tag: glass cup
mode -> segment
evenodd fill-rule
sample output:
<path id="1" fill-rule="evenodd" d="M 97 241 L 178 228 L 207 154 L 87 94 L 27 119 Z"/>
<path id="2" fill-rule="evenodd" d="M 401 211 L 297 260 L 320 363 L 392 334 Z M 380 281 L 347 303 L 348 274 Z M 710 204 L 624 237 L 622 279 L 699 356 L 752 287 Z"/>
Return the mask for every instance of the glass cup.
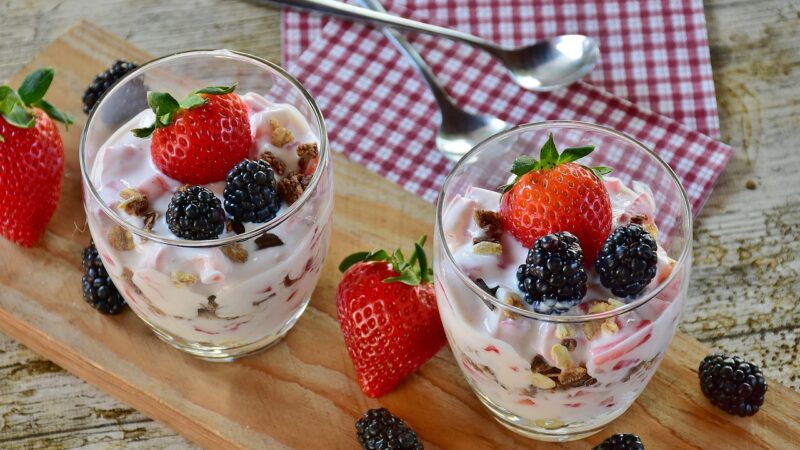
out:
<path id="1" fill-rule="evenodd" d="M 641 393 L 657 369 L 676 330 L 681 315 L 689 280 L 692 229 L 691 212 L 685 191 L 673 171 L 658 155 L 632 138 L 600 126 L 578 122 L 554 121 L 519 126 L 489 138 L 464 156 L 449 175 L 438 200 L 433 262 L 438 306 L 451 349 L 463 373 L 479 399 L 502 425 L 523 436 L 546 441 L 565 441 L 583 438 L 595 433 L 626 411 Z M 642 222 L 645 229 L 656 235 L 660 248 L 657 275 L 644 292 L 634 298 L 617 298 L 599 285 L 593 268 L 589 270 L 589 291 L 582 303 L 563 315 L 537 314 L 525 306 L 516 292 L 516 268 L 523 263 L 528 250 L 506 232 L 501 240 L 502 256 L 472 253 L 473 205 L 499 205 L 498 186 L 507 182 L 512 161 L 521 154 L 535 156 L 551 132 L 559 149 L 592 145 L 597 147 L 581 164 L 612 167 L 615 171 L 605 178 L 614 211 L 614 226 L 632 220 Z M 512 286 L 501 285 L 493 296 L 473 278 L 492 271 Z"/>
<path id="2" fill-rule="evenodd" d="M 84 205 L 90 232 L 108 272 L 132 310 L 164 341 L 178 349 L 208 360 L 225 361 L 266 349 L 285 335 L 304 312 L 319 278 L 330 238 L 333 201 L 332 170 L 324 120 L 313 98 L 296 79 L 275 64 L 257 57 L 225 50 L 182 52 L 149 62 L 124 77 L 102 97 L 90 115 L 81 138 L 80 151 Z M 163 214 L 156 216 L 155 232 L 145 228 L 146 220 L 120 213 L 118 198 L 108 197 L 109 186 L 120 180 L 105 180 L 94 172 L 98 163 L 126 178 L 125 170 L 136 171 L 149 164 L 149 150 L 131 144 L 130 152 L 110 162 L 101 149 L 138 125 L 133 118 L 147 108 L 146 91 L 165 91 L 180 99 L 202 87 L 236 84 L 238 94 L 257 93 L 273 103 L 288 104 L 276 118 L 297 125 L 307 139 L 317 141 L 319 157 L 317 166 L 301 197 L 264 224 L 244 224 L 245 230 L 227 231 L 219 239 L 194 241 L 176 238 L 166 230 Z M 152 169 L 143 176 L 130 173 L 138 186 L 131 186 L 149 194 L 151 207 L 164 209 L 179 183 Z M 256 147 L 266 148 L 265 129 L 254 130 Z M 249 116 L 268 103 L 246 100 Z M 220 196 L 224 182 L 208 185 Z M 249 158 L 257 158 L 260 150 L 254 147 Z"/>

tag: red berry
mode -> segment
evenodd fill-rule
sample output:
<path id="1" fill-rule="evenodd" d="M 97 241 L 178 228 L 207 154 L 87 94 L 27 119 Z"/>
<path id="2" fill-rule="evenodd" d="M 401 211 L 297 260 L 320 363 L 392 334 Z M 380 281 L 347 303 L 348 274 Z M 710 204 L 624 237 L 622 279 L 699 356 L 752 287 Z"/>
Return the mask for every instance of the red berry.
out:
<path id="1" fill-rule="evenodd" d="M 576 236 L 584 253 L 584 265 L 593 264 L 600 248 L 611 230 L 612 216 L 610 197 L 602 180 L 583 166 L 571 162 L 558 165 L 552 168 L 534 170 L 521 176 L 513 187 L 502 196 L 500 207 L 500 212 L 504 227 L 526 247 L 530 248 L 537 239 L 548 234 L 563 231 L 568 231 Z"/>
<path id="2" fill-rule="evenodd" d="M 35 125 L 30 128 L 21 128 L 10 124 L 0 115 L 0 197 L 0 234 L 11 241 L 26 247 L 31 247 L 40 239 L 54 213 L 60 197 L 64 162 L 63 143 L 53 120 L 37 107 L 31 111 L 35 119 Z"/>
<path id="3" fill-rule="evenodd" d="M 401 282 L 384 282 L 386 278 L 399 276 L 390 263 L 383 261 L 358 262 L 346 271 L 337 291 L 337 305 L 338 317 L 348 352 L 354 364 L 362 391 L 369 397 L 380 397 L 393 389 L 405 378 L 438 352 L 445 343 L 445 336 L 438 312 L 433 285 L 424 281 L 415 287 Z"/>
<path id="4" fill-rule="evenodd" d="M 151 146 L 151 157 L 158 168 L 165 174 L 179 181 L 190 184 L 205 184 L 224 180 L 230 169 L 237 163 L 248 157 L 252 144 L 252 139 L 246 105 L 235 92 L 221 95 L 198 94 L 207 101 L 203 105 L 189 109 L 183 109 L 176 114 L 171 124 L 157 129 L 153 132 Z"/>

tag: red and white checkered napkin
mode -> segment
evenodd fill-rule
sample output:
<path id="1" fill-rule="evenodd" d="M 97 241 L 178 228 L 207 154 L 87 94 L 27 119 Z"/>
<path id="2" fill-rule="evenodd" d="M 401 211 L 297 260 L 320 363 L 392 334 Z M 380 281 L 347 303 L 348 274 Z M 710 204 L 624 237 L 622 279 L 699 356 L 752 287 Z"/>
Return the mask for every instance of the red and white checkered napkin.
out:
<path id="1" fill-rule="evenodd" d="M 601 0 L 541 1 L 509 0 L 502 3 L 490 0 L 385 0 L 385 7 L 396 14 L 477 34 L 505 45 L 517 45 L 556 34 L 582 33 L 599 39 L 603 60 L 587 80 L 550 94 L 524 91 L 509 79 L 504 69 L 485 53 L 451 41 L 420 35 L 409 35 L 458 103 L 470 110 L 494 115 L 513 124 L 550 119 L 571 119 L 603 124 L 635 137 L 657 151 L 673 167 L 683 181 L 695 211 L 699 210 L 732 154 L 732 149 L 703 134 L 718 136 L 718 123 L 701 0 L 631 2 L 605 2 Z M 328 122 L 333 148 L 426 199 L 434 200 L 452 164 L 435 149 L 435 134 L 439 120 L 435 102 L 423 80 L 381 33 L 367 26 L 286 11 L 284 18 L 284 63 L 316 97 Z"/>

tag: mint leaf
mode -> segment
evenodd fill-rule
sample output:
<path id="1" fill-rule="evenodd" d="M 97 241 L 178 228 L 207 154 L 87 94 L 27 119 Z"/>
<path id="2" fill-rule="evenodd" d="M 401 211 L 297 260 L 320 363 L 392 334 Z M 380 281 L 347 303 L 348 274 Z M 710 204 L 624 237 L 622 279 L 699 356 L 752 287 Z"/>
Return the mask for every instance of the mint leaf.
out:
<path id="1" fill-rule="evenodd" d="M 231 86 L 211 86 L 195 91 L 195 94 L 203 94 L 218 95 L 222 95 L 232 93 L 236 89 L 237 85 L 235 84 Z"/>
<path id="2" fill-rule="evenodd" d="M 67 113 L 60 110 L 53 105 L 43 99 L 40 99 L 33 103 L 33 106 L 39 107 L 41 109 L 49 116 L 54 120 L 63 123 L 66 127 L 74 123 L 74 118 Z"/>
<path id="3" fill-rule="evenodd" d="M 0 114 L 5 115 L 11 113 L 13 107 L 18 103 L 22 101 L 17 94 L 13 89 L 8 86 L 0 86 Z"/>
<path id="4" fill-rule="evenodd" d="M 207 103 L 207 99 L 200 96 L 195 93 L 192 93 L 179 103 L 180 107 L 184 109 L 190 109 L 201 106 Z"/>
<path id="5" fill-rule="evenodd" d="M 4 114 L 4 117 L 7 122 L 12 125 L 21 128 L 30 128 L 34 126 L 35 122 L 35 118 L 26 111 L 24 107 L 23 107 L 18 103 L 16 103 L 8 114 Z"/>
<path id="6" fill-rule="evenodd" d="M 43 68 L 35 71 L 28 75 L 24 80 L 18 90 L 19 96 L 26 105 L 31 105 L 43 98 L 53 80 L 54 74 L 54 70 L 51 68 Z"/>
<path id="7" fill-rule="evenodd" d="M 586 156 L 592 152 L 596 148 L 593 146 L 586 146 L 584 147 L 568 148 L 564 149 L 558 159 L 558 164 L 561 164 L 576 161 Z"/>
<path id="8" fill-rule="evenodd" d="M 155 129 L 155 125 L 150 125 L 152 126 L 141 128 L 137 128 L 132 130 L 132 134 L 136 137 L 140 138 L 144 138 L 148 137 L 153 133 Z"/>
<path id="9" fill-rule="evenodd" d="M 559 157 L 554 141 L 553 135 L 554 134 L 550 133 L 548 139 L 542 147 L 540 151 L 540 164 L 542 168 L 546 169 L 554 167 L 558 163 Z"/>
<path id="10" fill-rule="evenodd" d="M 399 276 L 395 277 L 390 277 L 383 280 L 384 283 L 400 282 L 407 285 L 412 286 L 416 286 L 420 284 L 420 276 L 415 271 L 411 270 L 407 270 L 402 272 Z"/>
<path id="11" fill-rule="evenodd" d="M 180 105 L 177 100 L 168 93 L 150 91 L 147 95 L 147 101 L 149 106 L 156 113 L 156 118 L 155 127 L 158 128 L 164 127 L 169 125 L 174 114 L 180 109 Z"/>
<path id="12" fill-rule="evenodd" d="M 511 169 L 511 173 L 518 176 L 521 176 L 537 168 L 540 163 L 535 158 L 528 156 L 523 155 L 516 158 L 512 164 Z"/>

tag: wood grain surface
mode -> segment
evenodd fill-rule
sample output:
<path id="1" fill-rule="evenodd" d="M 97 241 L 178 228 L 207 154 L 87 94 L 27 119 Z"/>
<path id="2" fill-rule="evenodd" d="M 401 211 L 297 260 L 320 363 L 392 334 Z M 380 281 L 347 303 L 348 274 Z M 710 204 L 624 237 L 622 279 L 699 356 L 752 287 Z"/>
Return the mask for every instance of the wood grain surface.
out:
<path id="1" fill-rule="evenodd" d="M 321 280 L 307 312 L 284 341 L 266 353 L 229 364 L 213 364 L 179 353 L 159 341 L 130 311 L 114 318 L 94 314 L 80 297 L 80 249 L 88 241 L 80 199 L 77 147 L 80 123 L 64 135 L 67 163 L 62 201 L 42 243 L 31 251 L 0 241 L 0 328 L 50 360 L 207 448 L 275 448 L 322 449 L 354 447 L 353 422 L 365 409 L 380 404 L 361 395 L 335 317 L 336 262 L 352 250 L 408 241 L 423 233 L 432 234 L 433 206 L 336 155 L 336 209 L 332 247 Z M 733 448 L 744 444 L 751 448 L 789 448 L 800 440 L 800 395 L 773 382 L 766 407 L 753 419 L 733 418 L 711 406 L 699 392 L 695 368 L 708 349 L 695 340 L 679 334 L 664 363 L 639 401 L 607 431 L 637 431 L 651 448 Z M 429 448 L 523 448 L 533 444 L 496 424 L 468 388 L 448 349 L 444 350 L 380 403 L 406 419 L 417 430 Z M 41 52 L 11 81 L 16 83 L 33 67 L 54 66 L 58 74 L 49 99 L 77 115 L 83 81 L 118 57 L 142 61 L 150 57 L 127 42 L 87 22 L 81 22 Z M 602 440 L 602 435 L 562 447 L 588 448 Z M 46 363 L 33 370 L 46 371 L 53 369 Z M 114 417 L 116 413 L 97 413 L 99 418 Z M 30 273 L 42 274 L 31 284 Z"/>
<path id="2" fill-rule="evenodd" d="M 799 329 L 800 319 L 800 245 L 797 238 L 800 233 L 800 154 L 795 150 L 800 137 L 798 111 L 800 88 L 796 82 L 800 66 L 799 7 L 794 0 L 741 1 L 737 0 L 711 0 L 705 2 L 723 140 L 737 147 L 736 155 L 696 223 L 695 267 L 682 329 L 713 347 L 740 354 L 759 364 L 769 376 L 795 389 L 800 387 Z M 277 61 L 279 54 L 279 18 L 276 11 L 239 1 L 205 0 L 166 2 L 159 0 L 8 0 L 0 2 L 0 79 L 7 79 L 79 17 L 88 17 L 157 55 L 184 49 L 227 47 L 248 51 Z M 183 438 L 54 365 L 0 332 L 0 448 L 185 448 L 191 446 Z M 747 180 L 755 181 L 755 190 L 746 189 Z M 74 82 L 87 84 L 92 76 Z M 729 448 L 749 448 L 741 444 Z"/>

